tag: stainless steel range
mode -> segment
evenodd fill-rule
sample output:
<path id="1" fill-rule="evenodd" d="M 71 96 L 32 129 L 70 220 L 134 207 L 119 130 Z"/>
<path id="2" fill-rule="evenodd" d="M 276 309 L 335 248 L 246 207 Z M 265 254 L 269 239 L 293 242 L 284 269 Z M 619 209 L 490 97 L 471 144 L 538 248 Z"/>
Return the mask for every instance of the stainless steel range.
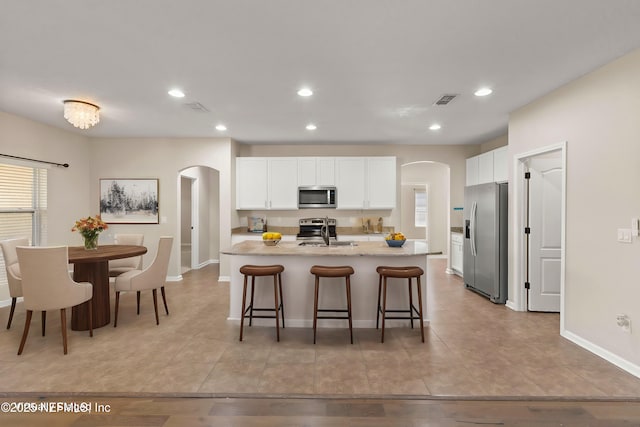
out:
<path id="1" fill-rule="evenodd" d="M 325 221 L 327 222 L 329 238 L 330 241 L 337 241 L 336 226 L 336 219 L 332 218 L 305 218 L 299 220 L 299 232 L 296 237 L 298 241 L 309 242 L 316 242 L 323 243 L 323 238 L 321 232 L 322 227 L 325 225 Z"/>

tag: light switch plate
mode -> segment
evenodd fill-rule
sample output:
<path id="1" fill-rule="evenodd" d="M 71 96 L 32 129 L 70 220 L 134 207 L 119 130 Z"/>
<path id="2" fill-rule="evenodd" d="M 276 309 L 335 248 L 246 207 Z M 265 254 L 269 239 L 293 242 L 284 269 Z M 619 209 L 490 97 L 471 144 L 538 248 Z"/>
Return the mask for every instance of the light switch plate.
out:
<path id="1" fill-rule="evenodd" d="M 632 236 L 631 229 L 618 229 L 617 232 L 617 238 L 618 242 L 628 243 L 632 243 Z"/>
<path id="2" fill-rule="evenodd" d="M 631 223 L 631 231 L 632 237 L 637 237 L 639 234 L 639 218 L 635 217 L 637 218 L 632 218 Z"/>

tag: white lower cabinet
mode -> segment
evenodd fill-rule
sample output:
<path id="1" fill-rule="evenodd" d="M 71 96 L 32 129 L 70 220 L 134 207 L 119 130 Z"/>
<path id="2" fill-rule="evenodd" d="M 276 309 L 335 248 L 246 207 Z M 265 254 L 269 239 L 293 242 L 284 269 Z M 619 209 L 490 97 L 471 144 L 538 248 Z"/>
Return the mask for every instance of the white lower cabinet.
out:
<path id="1" fill-rule="evenodd" d="M 457 275 L 462 275 L 463 271 L 463 233 L 451 233 L 451 268 Z"/>

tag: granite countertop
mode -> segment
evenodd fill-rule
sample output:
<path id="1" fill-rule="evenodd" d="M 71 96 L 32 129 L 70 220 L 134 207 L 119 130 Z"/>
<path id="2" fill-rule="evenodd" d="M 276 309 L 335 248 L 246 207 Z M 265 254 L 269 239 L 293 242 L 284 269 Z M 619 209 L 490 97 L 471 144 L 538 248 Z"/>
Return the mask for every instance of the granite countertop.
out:
<path id="1" fill-rule="evenodd" d="M 463 233 L 463 227 L 451 227 L 450 230 L 453 233 Z"/>
<path id="2" fill-rule="evenodd" d="M 281 241 L 275 246 L 268 246 L 260 241 L 246 241 L 233 245 L 231 248 L 221 251 L 223 254 L 232 255 L 271 256 L 389 256 L 405 256 L 428 255 L 437 254 L 429 252 L 426 242 L 418 241 L 407 241 L 401 248 L 390 247 L 384 242 L 355 242 L 355 246 L 299 246 L 297 242 L 291 242 Z"/>

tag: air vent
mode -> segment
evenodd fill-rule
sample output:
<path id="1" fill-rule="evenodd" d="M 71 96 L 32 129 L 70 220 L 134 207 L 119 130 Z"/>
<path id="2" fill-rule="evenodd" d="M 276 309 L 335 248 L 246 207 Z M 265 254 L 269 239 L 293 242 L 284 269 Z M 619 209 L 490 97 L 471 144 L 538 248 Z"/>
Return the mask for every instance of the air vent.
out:
<path id="1" fill-rule="evenodd" d="M 185 103 L 184 105 L 190 109 L 196 111 L 205 112 L 209 112 L 209 111 L 205 106 L 198 102 L 193 102 L 189 103 Z"/>
<path id="2" fill-rule="evenodd" d="M 442 96 L 433 104 L 437 106 L 442 106 L 446 105 L 456 98 L 459 95 L 455 94 L 446 94 Z"/>

